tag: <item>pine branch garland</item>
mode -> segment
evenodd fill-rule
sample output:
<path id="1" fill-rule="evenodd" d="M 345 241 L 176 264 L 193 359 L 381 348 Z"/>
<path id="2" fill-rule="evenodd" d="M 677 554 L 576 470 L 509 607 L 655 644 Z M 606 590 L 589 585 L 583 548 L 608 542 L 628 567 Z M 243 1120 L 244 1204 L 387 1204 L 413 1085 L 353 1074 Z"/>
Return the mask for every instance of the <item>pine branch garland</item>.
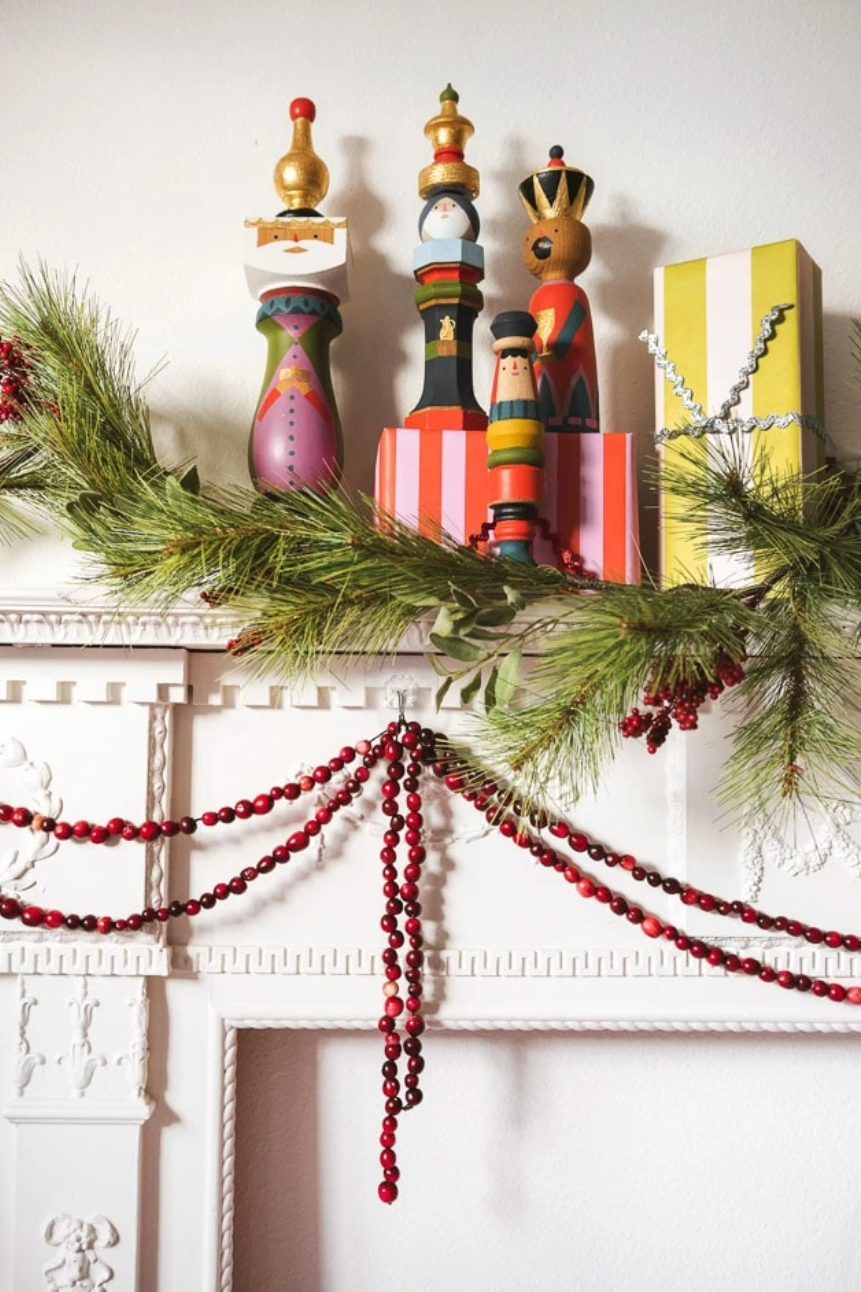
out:
<path id="1" fill-rule="evenodd" d="M 569 799 L 596 785 L 619 742 L 619 721 L 647 685 L 694 684 L 713 674 L 718 660 L 748 658 L 747 674 L 733 701 L 740 714 L 725 782 L 726 794 L 750 816 L 840 792 L 858 796 L 861 748 L 854 721 L 861 697 L 854 661 L 861 628 L 861 478 L 831 472 L 809 479 L 774 469 L 766 453 L 751 462 L 739 444 L 692 442 L 672 467 L 664 464 L 661 483 L 696 548 L 751 551 L 756 577 L 747 588 L 729 590 L 691 584 L 664 591 L 574 578 L 554 569 L 489 559 L 440 535 L 438 542 L 378 513 L 371 500 L 338 490 L 323 494 L 294 491 L 274 499 L 244 489 L 202 488 L 189 463 L 161 464 L 153 449 L 145 387 L 135 376 L 132 338 L 72 280 L 23 266 L 19 285 L 0 288 L 0 334 L 18 337 L 30 356 L 29 385 L 18 419 L 0 426 L 0 527 L 7 535 L 17 523 L 15 501 L 57 524 L 89 558 L 88 575 L 126 604 L 172 605 L 192 591 L 238 614 L 244 624 L 234 648 L 252 670 L 294 680 L 344 653 L 391 654 L 415 619 L 434 614 L 432 663 L 440 676 L 440 695 L 458 685 L 465 702 L 482 695 L 484 714 L 471 734 L 478 757 L 516 780 L 524 812 L 555 794 Z M 539 651 L 530 669 L 521 669 L 522 658 Z"/>

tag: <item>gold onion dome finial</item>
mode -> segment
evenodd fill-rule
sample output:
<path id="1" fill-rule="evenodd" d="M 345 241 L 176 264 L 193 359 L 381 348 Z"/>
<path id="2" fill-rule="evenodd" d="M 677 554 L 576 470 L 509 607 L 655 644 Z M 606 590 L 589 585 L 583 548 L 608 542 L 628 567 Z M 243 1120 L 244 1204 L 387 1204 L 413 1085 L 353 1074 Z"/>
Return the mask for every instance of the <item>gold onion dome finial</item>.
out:
<path id="1" fill-rule="evenodd" d="M 458 112 L 459 96 L 449 83 L 440 95 L 440 111 L 425 124 L 424 133 L 434 147 L 434 162 L 421 170 L 419 177 L 419 196 L 426 200 L 432 190 L 444 188 L 460 190 L 475 199 L 481 190 L 479 172 L 464 161 L 464 153 L 467 142 L 474 132 L 473 124 Z"/>
<path id="2" fill-rule="evenodd" d="M 291 102 L 289 110 L 293 125 L 293 135 L 290 150 L 277 162 L 274 173 L 274 183 L 277 194 L 284 203 L 287 212 L 314 211 L 327 194 L 329 183 L 329 174 L 327 166 L 315 153 L 312 141 L 311 127 L 316 115 L 316 108 L 313 100 L 299 97 Z"/>
<path id="3" fill-rule="evenodd" d="M 581 220 L 591 197 L 595 182 L 581 170 L 566 165 L 563 160 L 564 152 L 562 147 L 555 145 L 549 151 L 549 159 L 546 165 L 532 173 L 520 184 L 518 189 L 521 200 L 532 222 L 563 216 Z"/>

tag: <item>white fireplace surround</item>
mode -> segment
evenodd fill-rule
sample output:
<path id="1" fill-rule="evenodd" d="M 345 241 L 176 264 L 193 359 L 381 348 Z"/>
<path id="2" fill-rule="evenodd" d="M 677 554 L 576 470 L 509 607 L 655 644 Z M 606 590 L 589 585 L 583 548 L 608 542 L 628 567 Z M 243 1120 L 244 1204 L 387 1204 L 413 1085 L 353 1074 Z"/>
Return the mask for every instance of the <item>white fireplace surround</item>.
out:
<path id="1" fill-rule="evenodd" d="M 241 900 L 146 934 L 92 935 L 0 927 L 0 1160 L 3 1284 L 20 1292 L 45 1288 L 134 1287 L 143 1292 L 248 1292 L 234 1258 L 238 1046 L 244 1029 L 291 1029 L 324 1034 L 375 1029 L 381 973 L 376 857 L 381 832 L 372 784 L 301 859 L 262 880 Z M 297 688 L 244 679 L 240 665 L 224 653 L 231 617 L 191 604 L 172 614 L 123 613 L 44 592 L 0 594 L 0 796 L 72 818 L 196 813 L 276 783 L 386 724 L 404 691 L 412 713 L 432 723 L 434 676 L 423 655 L 425 629 L 418 625 L 395 660 L 337 666 Z M 725 976 L 653 942 L 570 891 L 487 830 L 483 820 L 437 785 L 426 789 L 430 840 L 427 886 L 430 1072 L 436 1036 L 457 1033 L 469 1065 L 469 1035 L 570 1035 L 574 1068 L 579 1045 L 605 1032 L 628 1036 L 782 1035 L 808 1045 L 815 1036 L 852 1036 L 861 1029 L 855 1010 Z M 765 831 L 740 832 L 720 817 L 704 786 L 717 775 L 728 718 L 717 706 L 696 732 L 671 742 L 659 758 L 627 746 L 599 796 L 571 811 L 592 832 L 682 878 L 831 926 L 852 921 L 861 869 L 861 831 L 852 813 L 817 825 L 817 838 L 786 844 Z M 303 817 L 299 805 L 279 805 L 270 818 L 148 845 L 34 847 L 35 837 L 6 825 L 0 854 L 0 886 L 60 908 L 118 913 L 202 890 L 254 859 Z M 861 979 L 861 957 L 741 929 L 648 890 L 637 897 L 684 928 L 732 946 L 766 951 L 772 963 L 839 980 Z M 448 698 L 438 721 L 449 730 L 469 724 L 456 699 Z M 272 1287 L 318 1292 L 295 1282 L 274 1262 Z M 422 1162 L 410 1159 L 408 1187 L 421 1199 Z M 613 883 L 627 892 L 638 887 L 616 871 Z M 375 1131 L 368 1127 L 367 1152 L 373 1162 Z M 412 1116 L 434 1118 L 428 1102 Z"/>

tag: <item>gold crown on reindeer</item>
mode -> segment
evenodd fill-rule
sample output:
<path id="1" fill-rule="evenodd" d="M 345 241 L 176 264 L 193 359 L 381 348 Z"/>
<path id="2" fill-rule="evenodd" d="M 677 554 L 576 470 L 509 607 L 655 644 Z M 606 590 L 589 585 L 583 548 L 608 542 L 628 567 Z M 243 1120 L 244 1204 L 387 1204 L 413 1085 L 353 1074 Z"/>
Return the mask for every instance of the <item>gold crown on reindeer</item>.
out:
<path id="1" fill-rule="evenodd" d="M 521 201 L 532 222 L 564 216 L 580 220 L 585 212 L 592 195 L 594 184 L 592 178 L 577 168 L 566 166 L 563 161 L 564 149 L 557 145 L 550 148 L 548 165 L 535 171 L 518 186 Z"/>

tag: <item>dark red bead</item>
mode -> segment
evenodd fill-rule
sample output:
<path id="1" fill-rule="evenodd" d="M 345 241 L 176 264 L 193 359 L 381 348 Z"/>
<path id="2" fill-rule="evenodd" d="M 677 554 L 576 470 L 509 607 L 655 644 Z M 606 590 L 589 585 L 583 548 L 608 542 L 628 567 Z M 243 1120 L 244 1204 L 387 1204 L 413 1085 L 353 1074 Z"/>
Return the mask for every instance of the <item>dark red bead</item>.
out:
<path id="1" fill-rule="evenodd" d="M 170 819 L 166 819 L 161 824 L 161 834 L 167 837 L 175 837 L 179 832 L 179 824 Z"/>
<path id="2" fill-rule="evenodd" d="M 571 849 L 577 852 L 586 852 L 589 846 L 589 839 L 585 834 L 577 832 L 571 834 L 568 840 L 569 845 Z"/>
<path id="3" fill-rule="evenodd" d="M 698 900 L 698 904 L 701 910 L 706 911 L 713 911 L 717 903 L 715 897 L 710 894 L 704 893 L 700 893 Z"/>
<path id="4" fill-rule="evenodd" d="M 812 981 L 809 976 L 802 974 L 798 974 L 796 980 L 796 990 L 802 992 L 806 992 L 810 990 L 812 985 Z"/>
<path id="5" fill-rule="evenodd" d="M 62 912 L 56 909 L 52 909 L 45 913 L 44 923 L 46 927 L 53 928 L 57 928 L 62 926 L 64 921 L 64 917 Z"/>
<path id="6" fill-rule="evenodd" d="M 146 841 L 151 841 L 160 836 L 161 830 L 160 825 L 153 821 L 149 820 L 142 823 L 138 830 L 141 838 Z"/>
<path id="7" fill-rule="evenodd" d="M 187 836 L 195 833 L 197 829 L 197 821 L 192 816 L 183 816 L 178 822 L 180 831 Z"/>
<path id="8" fill-rule="evenodd" d="M 63 841 L 69 839 L 72 835 L 72 827 L 68 822 L 60 821 L 54 826 L 53 835 L 59 840 Z"/>
<path id="9" fill-rule="evenodd" d="M 280 801 L 284 796 L 284 792 L 281 786 L 274 786 L 270 788 L 269 796 L 273 802 Z"/>
<path id="10" fill-rule="evenodd" d="M 612 900 L 613 894 L 610 889 L 604 886 L 598 886 L 595 891 L 595 897 L 598 902 L 603 904 L 607 904 Z"/>
<path id="11" fill-rule="evenodd" d="M 241 799 L 236 803 L 234 808 L 235 814 L 238 819 L 243 820 L 250 818 L 254 812 L 253 804 L 248 799 Z"/>
<path id="12" fill-rule="evenodd" d="M 846 998 L 846 990 L 841 984 L 833 983 L 829 985 L 828 993 L 829 999 L 835 1002 L 843 1002 Z"/>
<path id="13" fill-rule="evenodd" d="M 794 989 L 796 981 L 795 974 L 787 970 L 782 970 L 777 975 L 777 982 L 779 986 L 785 989 Z"/>
<path id="14" fill-rule="evenodd" d="M 825 942 L 828 947 L 833 948 L 838 948 L 842 945 L 843 939 L 842 935 L 836 931 L 829 931 L 825 936 Z"/>
<path id="15" fill-rule="evenodd" d="M 786 931 L 791 937 L 801 937 L 805 930 L 805 926 L 800 922 L 796 920 L 791 920 L 787 922 Z"/>
<path id="16" fill-rule="evenodd" d="M 756 976 L 761 972 L 762 966 L 759 960 L 753 957 L 745 957 L 741 963 L 741 969 L 743 973 L 749 976 Z"/>
<path id="17" fill-rule="evenodd" d="M 855 935 L 849 934 L 844 936 L 843 941 L 843 947 L 847 950 L 854 952 L 861 948 L 861 940 Z"/>
<path id="18" fill-rule="evenodd" d="M 391 1204 L 395 1202 L 398 1196 L 398 1190 L 397 1186 L 394 1182 L 382 1181 L 378 1187 L 378 1195 L 381 1201 L 387 1204 Z"/>
<path id="19" fill-rule="evenodd" d="M 384 1014 L 378 1021 L 378 1030 L 384 1033 L 391 1033 L 394 1029 L 396 1024 L 394 1019 Z"/>
<path id="20" fill-rule="evenodd" d="M 811 987 L 812 994 L 817 997 L 823 997 L 828 995 L 828 984 L 822 980 L 814 980 Z"/>
<path id="21" fill-rule="evenodd" d="M 201 905 L 199 901 L 195 899 L 188 899 L 184 904 L 184 911 L 186 915 L 192 917 L 198 915 L 201 909 Z"/>
<path id="22" fill-rule="evenodd" d="M 87 933 L 96 931 L 98 921 L 96 917 L 90 913 L 81 918 L 81 929 Z"/>
<path id="23" fill-rule="evenodd" d="M 689 954 L 693 957 L 699 959 L 707 957 L 709 949 L 708 945 L 700 940 L 695 939 L 690 943 Z"/>
<path id="24" fill-rule="evenodd" d="M 87 838 L 89 834 L 90 826 L 88 822 L 84 820 L 78 820 L 72 827 L 72 832 L 75 837 L 80 839 Z"/>
<path id="25" fill-rule="evenodd" d="M 683 904 L 690 906 L 697 904 L 699 895 L 695 889 L 689 887 L 682 889 L 681 896 L 681 900 Z"/>
<path id="26" fill-rule="evenodd" d="M 712 947 L 706 958 L 710 966 L 718 967 L 722 965 L 724 961 L 724 953 L 719 947 Z"/>
<path id="27" fill-rule="evenodd" d="M 770 966 L 764 966 L 761 970 L 759 976 L 760 980 L 767 983 L 773 982 L 776 978 L 776 971 Z"/>
<path id="28" fill-rule="evenodd" d="M 640 865 L 634 867 L 631 873 L 633 879 L 638 882 L 642 882 L 646 876 L 646 869 Z"/>
<path id="29" fill-rule="evenodd" d="M 199 898 L 202 909 L 210 909 L 214 907 L 216 903 L 216 898 L 213 892 L 205 891 Z"/>
<path id="30" fill-rule="evenodd" d="M 80 927 L 82 923 L 80 917 L 75 913 L 67 913 L 64 918 L 64 924 L 66 928 L 73 931 Z"/>
<path id="31" fill-rule="evenodd" d="M 266 855 L 259 860 L 256 866 L 256 870 L 258 874 L 266 874 L 274 870 L 276 863 L 274 859 L 271 855 Z"/>
<path id="32" fill-rule="evenodd" d="M 309 837 L 307 829 L 292 834 L 287 841 L 287 847 L 291 853 L 301 851 L 309 846 Z"/>
<path id="33" fill-rule="evenodd" d="M 220 822 L 225 823 L 232 823 L 235 819 L 236 814 L 235 814 L 234 809 L 228 806 L 224 806 L 218 810 L 218 817 Z"/>
<path id="34" fill-rule="evenodd" d="M 95 844 L 102 844 L 106 842 L 109 836 L 105 826 L 95 825 L 91 827 L 89 837 L 90 841 Z"/>
<path id="35" fill-rule="evenodd" d="M 423 1098 L 423 1092 L 419 1089 L 407 1089 L 405 1095 L 406 1104 L 411 1107 L 420 1104 Z"/>
<path id="36" fill-rule="evenodd" d="M 142 916 L 138 913 L 131 913 L 125 922 L 129 930 L 135 932 L 141 928 L 143 923 Z"/>
<path id="37" fill-rule="evenodd" d="M 180 917 L 184 912 L 184 903 L 178 899 L 171 902 L 169 906 L 169 915 L 174 918 Z"/>
<path id="38" fill-rule="evenodd" d="M 249 866 L 242 869 L 240 873 L 242 879 L 247 883 L 251 883 L 255 881 L 258 876 L 257 868 L 253 866 Z"/>
<path id="39" fill-rule="evenodd" d="M 246 891 L 247 887 L 246 882 L 240 876 L 234 876 L 229 882 L 229 888 L 231 892 L 236 895 L 241 895 Z"/>
<path id="40" fill-rule="evenodd" d="M 283 790 L 284 796 L 286 800 L 291 801 L 298 799 L 301 793 L 299 785 L 294 782 L 289 782 L 284 785 Z"/>
<path id="41" fill-rule="evenodd" d="M 405 1027 L 408 1033 L 412 1036 L 416 1036 L 424 1032 L 425 1026 L 423 1019 L 419 1016 L 414 1016 L 406 1019 Z"/>
<path id="42" fill-rule="evenodd" d="M 21 919 L 24 924 L 30 927 L 37 927 L 43 923 L 45 916 L 45 911 L 40 907 L 36 905 L 30 905 L 23 908 L 21 912 Z"/>
<path id="43" fill-rule="evenodd" d="M 13 809 L 12 805 L 4 803 L 0 803 L 0 822 L 7 823 L 12 819 Z"/>
<path id="44" fill-rule="evenodd" d="M 739 971 L 741 964 L 741 957 L 734 953 L 728 953 L 725 958 L 724 966 L 727 971 L 733 973 Z"/>
<path id="45" fill-rule="evenodd" d="M 629 908 L 626 914 L 626 917 L 628 921 L 634 924 L 641 924 L 645 918 L 643 912 L 639 907 L 634 906 Z"/>
<path id="46" fill-rule="evenodd" d="M 21 828 L 29 826 L 32 821 L 32 814 L 26 807 L 16 807 L 11 814 L 11 820 L 13 824 Z"/>
<path id="47" fill-rule="evenodd" d="M 628 908 L 628 904 L 625 898 L 620 895 L 615 895 L 610 903 L 610 909 L 615 915 L 620 916 L 625 915 Z"/>
<path id="48" fill-rule="evenodd" d="M 221 882 L 214 884 L 213 893 L 217 900 L 222 901 L 228 899 L 230 892 L 230 888 L 228 884 Z"/>
<path id="49" fill-rule="evenodd" d="M 807 941 L 812 944 L 816 944 L 821 943 L 824 939 L 824 935 L 821 929 L 811 926 L 805 930 L 804 936 Z"/>

